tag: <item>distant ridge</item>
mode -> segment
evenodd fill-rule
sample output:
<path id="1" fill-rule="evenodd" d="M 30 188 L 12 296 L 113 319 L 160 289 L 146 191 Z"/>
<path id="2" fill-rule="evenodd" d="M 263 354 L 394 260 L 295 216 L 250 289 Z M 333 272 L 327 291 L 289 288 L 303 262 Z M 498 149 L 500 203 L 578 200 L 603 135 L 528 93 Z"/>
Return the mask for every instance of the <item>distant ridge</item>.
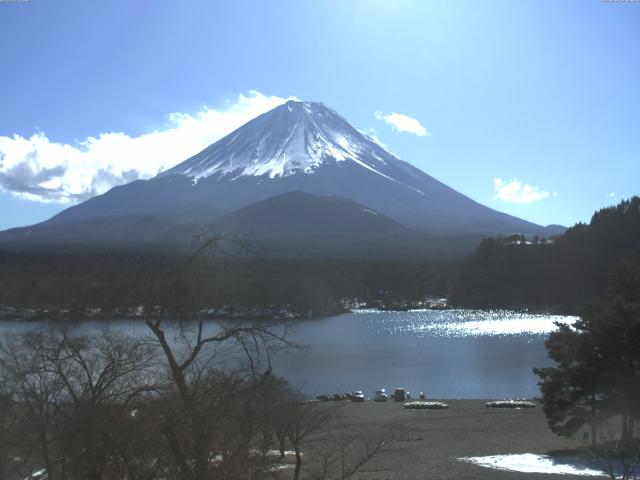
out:
<path id="1" fill-rule="evenodd" d="M 351 200 L 335 197 L 326 197 L 295 191 L 276 196 L 250 205 L 218 219 L 216 223 L 226 231 L 246 235 L 267 249 L 267 253 L 287 254 L 294 253 L 347 255 L 356 251 L 366 254 L 381 253 L 391 254 L 397 249 L 410 249 L 417 252 L 423 236 L 401 225 L 382 214 Z"/>

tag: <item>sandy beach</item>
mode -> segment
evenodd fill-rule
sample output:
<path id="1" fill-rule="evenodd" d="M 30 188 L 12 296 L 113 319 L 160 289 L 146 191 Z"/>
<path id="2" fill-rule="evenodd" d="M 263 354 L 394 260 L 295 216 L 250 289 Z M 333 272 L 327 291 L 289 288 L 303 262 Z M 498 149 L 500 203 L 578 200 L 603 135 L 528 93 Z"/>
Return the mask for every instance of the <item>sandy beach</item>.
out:
<path id="1" fill-rule="evenodd" d="M 376 430 L 385 425 L 397 425 L 399 433 L 389 450 L 367 464 L 356 478 L 369 480 L 380 479 L 406 480 L 421 479 L 485 479 L 489 480 L 514 479 L 542 480 L 546 479 L 581 478 L 575 475 L 523 473 L 503 471 L 478 466 L 457 460 L 458 458 L 521 453 L 545 454 L 555 450 L 569 449 L 577 446 L 577 442 L 554 435 L 547 427 L 545 415 L 540 407 L 529 409 L 490 409 L 485 407 L 486 400 L 442 400 L 451 406 L 445 410 L 404 410 L 401 403 L 390 402 L 380 403 L 369 401 L 362 403 L 349 403 L 343 407 L 344 421 L 350 425 Z"/>

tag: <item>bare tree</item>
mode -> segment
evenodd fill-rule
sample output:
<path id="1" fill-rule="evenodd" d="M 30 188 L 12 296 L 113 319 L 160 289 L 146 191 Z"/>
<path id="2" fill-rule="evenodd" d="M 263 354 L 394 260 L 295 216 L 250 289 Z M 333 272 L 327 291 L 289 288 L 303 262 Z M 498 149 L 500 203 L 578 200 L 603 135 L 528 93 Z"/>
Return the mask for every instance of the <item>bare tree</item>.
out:
<path id="1" fill-rule="evenodd" d="M 635 475 L 640 468 L 640 442 L 637 440 L 613 440 L 615 441 L 602 442 L 587 449 L 590 455 L 605 473 L 613 480 L 629 480 L 637 477 Z"/>
<path id="2" fill-rule="evenodd" d="M 302 450 L 304 443 L 308 444 L 314 441 L 319 441 L 322 435 L 328 433 L 330 427 L 337 414 L 337 408 L 333 405 L 328 405 L 317 402 L 303 402 L 299 401 L 288 405 L 290 420 L 287 432 L 287 436 L 294 450 L 296 459 L 293 480 L 299 480 L 302 466 Z"/>
<path id="3" fill-rule="evenodd" d="M 388 451 L 390 443 L 394 437 L 394 427 L 388 427 L 377 429 L 369 428 L 365 429 L 354 426 L 347 426 L 342 418 L 336 423 L 329 434 L 314 452 L 315 465 L 310 478 L 314 480 L 345 480 L 351 478 L 373 459 Z"/>
<path id="4" fill-rule="evenodd" d="M 613 480 L 628 480 L 636 477 L 636 473 L 640 472 L 640 439 L 634 438 L 633 433 L 634 427 L 633 423 L 625 425 L 628 420 L 621 417 L 622 425 L 617 425 L 609 419 L 601 424 L 601 436 L 600 441 L 584 449 L 587 455 Z"/>
<path id="5" fill-rule="evenodd" d="M 28 461 L 28 456 L 26 450 L 21 447 L 19 439 L 20 427 L 17 416 L 17 405 L 10 392 L 6 389 L 6 385 L 2 378 L 0 378 L 0 479 L 10 478 L 20 472 Z"/>
<path id="6" fill-rule="evenodd" d="M 201 480 L 211 478 L 242 478 L 252 475 L 251 463 L 259 463 L 252 453 L 254 439 L 259 430 L 263 407 L 260 394 L 268 388 L 267 382 L 271 375 L 271 356 L 289 347 L 285 326 L 253 322 L 207 322 L 201 318 L 192 318 L 188 321 L 168 321 L 167 316 L 176 302 L 180 302 L 189 273 L 212 252 L 220 254 L 225 245 L 249 251 L 248 244 L 234 237 L 213 235 L 200 242 L 181 267 L 156 287 L 154 294 L 146 300 L 144 321 L 157 343 L 168 371 L 168 378 L 161 403 L 162 433 L 173 463 L 171 470 L 174 477 L 183 480 Z M 192 310 L 197 301 L 198 288 L 188 288 Z"/>
<path id="7" fill-rule="evenodd" d="M 266 383 L 271 374 L 271 354 L 286 346 L 285 331 L 274 329 L 258 324 L 233 324 L 207 323 L 203 320 L 173 323 L 147 315 L 145 322 L 157 340 L 168 367 L 168 380 L 163 396 L 162 431 L 175 464 L 175 476 L 182 479 L 235 478 L 239 475 L 247 475 L 251 443 L 258 430 L 261 405 L 261 392 L 267 388 Z"/>
<path id="8" fill-rule="evenodd" d="M 16 412 L 22 427 L 22 441 L 24 450 L 33 453 L 33 465 L 46 468 L 48 480 L 65 479 L 95 479 L 112 478 L 112 470 L 116 469 L 114 452 L 129 442 L 128 428 L 117 427 L 129 423 L 130 405 L 142 399 L 154 386 L 147 384 L 151 355 L 144 342 L 107 330 L 97 337 L 83 336 L 63 328 L 49 330 L 31 331 L 12 337 L 0 346 L 0 365 L 8 382 L 12 387 L 12 395 L 17 405 Z"/>

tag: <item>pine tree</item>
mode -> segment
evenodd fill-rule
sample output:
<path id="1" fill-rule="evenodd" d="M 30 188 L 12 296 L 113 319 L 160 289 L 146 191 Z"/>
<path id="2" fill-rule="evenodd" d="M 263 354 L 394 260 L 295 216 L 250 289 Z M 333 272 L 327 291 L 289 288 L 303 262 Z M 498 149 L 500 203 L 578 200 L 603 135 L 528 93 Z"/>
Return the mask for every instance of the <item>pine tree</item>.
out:
<path id="1" fill-rule="evenodd" d="M 533 369 L 541 379 L 540 385 L 543 396 L 543 405 L 551 430 L 562 435 L 570 435 L 586 424 L 592 424 L 592 442 L 596 442 L 596 423 L 619 416 L 621 420 L 622 441 L 632 440 L 634 421 L 640 420 L 640 251 L 621 262 L 612 282 L 609 296 L 606 300 L 594 303 L 586 308 L 582 317 L 571 326 L 558 324 L 558 330 L 551 333 L 546 343 L 549 355 L 556 363 L 555 367 Z"/>

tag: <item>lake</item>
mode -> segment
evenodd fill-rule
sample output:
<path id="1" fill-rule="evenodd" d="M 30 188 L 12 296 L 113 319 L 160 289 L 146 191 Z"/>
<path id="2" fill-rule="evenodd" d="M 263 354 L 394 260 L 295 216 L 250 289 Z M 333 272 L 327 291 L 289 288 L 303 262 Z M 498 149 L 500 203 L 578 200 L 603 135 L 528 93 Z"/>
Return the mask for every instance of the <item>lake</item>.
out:
<path id="1" fill-rule="evenodd" d="M 416 395 L 423 390 L 429 398 L 502 398 L 539 396 L 537 379 L 531 371 L 534 366 L 552 365 L 545 352 L 544 341 L 548 333 L 555 328 L 554 322 L 572 323 L 577 317 L 529 314 L 507 311 L 444 310 L 419 310 L 404 312 L 357 310 L 353 313 L 318 319 L 299 320 L 294 323 L 292 340 L 307 347 L 274 360 L 274 373 L 286 377 L 310 394 L 331 393 L 360 390 L 369 398 L 377 388 L 393 389 L 401 386 Z M 135 336 L 147 332 L 142 321 L 120 320 L 109 322 L 113 326 Z M 23 329 L 35 323 L 0 321 L 0 334 Z M 89 331 L 100 328 L 104 321 L 86 321 L 82 328 Z"/>

